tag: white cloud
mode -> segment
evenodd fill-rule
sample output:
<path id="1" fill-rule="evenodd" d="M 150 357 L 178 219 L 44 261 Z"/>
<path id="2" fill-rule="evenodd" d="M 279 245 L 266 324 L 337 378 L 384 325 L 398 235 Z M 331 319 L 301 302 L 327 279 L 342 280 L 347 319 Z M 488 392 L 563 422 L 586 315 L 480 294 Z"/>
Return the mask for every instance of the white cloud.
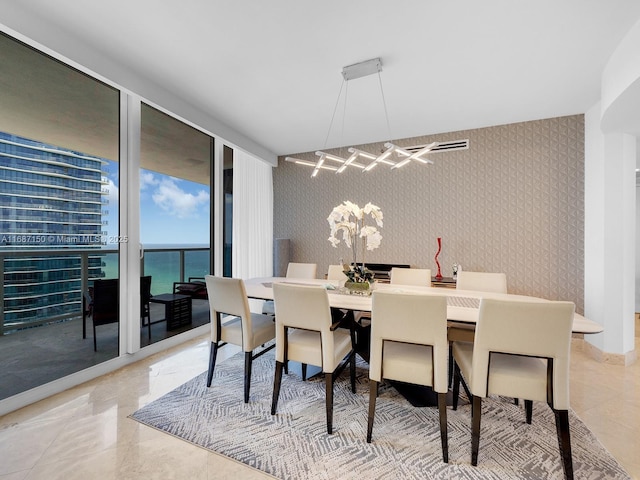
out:
<path id="1" fill-rule="evenodd" d="M 179 187 L 174 178 L 167 178 L 155 183 L 149 183 L 149 185 L 158 185 L 152 196 L 154 203 L 169 214 L 181 218 L 197 217 L 197 210 L 200 205 L 208 205 L 210 196 L 206 191 L 200 190 L 196 195 L 186 192 Z"/>
<path id="2" fill-rule="evenodd" d="M 140 191 L 145 190 L 149 186 L 156 186 L 161 182 L 150 172 L 142 171 L 140 175 Z"/>
<path id="3" fill-rule="evenodd" d="M 102 220 L 107 222 L 102 231 L 106 231 L 108 236 L 113 236 L 118 235 L 119 225 L 118 226 L 119 210 L 119 188 L 112 179 L 108 178 L 108 185 L 106 186 L 109 192 L 107 196 L 108 202 L 109 202 L 103 210 L 107 210 L 109 212 L 107 215 L 103 215 Z M 107 240 L 103 238 L 103 242 Z"/>
<path id="4" fill-rule="evenodd" d="M 110 179 L 108 179 L 108 183 L 107 187 L 109 192 L 107 197 L 109 201 L 109 206 L 110 210 L 114 205 L 117 211 L 118 206 L 119 196 L 119 187 Z"/>

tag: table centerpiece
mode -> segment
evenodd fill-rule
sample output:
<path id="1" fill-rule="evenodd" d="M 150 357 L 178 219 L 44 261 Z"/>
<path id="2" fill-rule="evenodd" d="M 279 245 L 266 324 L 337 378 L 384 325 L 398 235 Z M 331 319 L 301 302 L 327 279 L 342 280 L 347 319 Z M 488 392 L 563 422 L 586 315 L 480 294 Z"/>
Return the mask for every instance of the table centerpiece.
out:
<path id="1" fill-rule="evenodd" d="M 341 240 L 338 235 L 342 234 L 342 239 L 352 251 L 353 260 L 351 265 L 343 264 L 343 270 L 348 279 L 344 284 L 350 293 L 369 295 L 375 282 L 374 273 L 365 267 L 365 252 L 373 250 L 380 246 L 382 237 L 377 227 L 383 227 L 383 215 L 381 209 L 369 202 L 362 208 L 349 201 L 346 201 L 334 208 L 327 219 L 332 233 L 328 239 L 335 249 Z M 364 222 L 369 217 L 375 221 L 375 225 L 368 225 Z M 357 258 L 359 247 L 362 253 L 360 264 Z"/>

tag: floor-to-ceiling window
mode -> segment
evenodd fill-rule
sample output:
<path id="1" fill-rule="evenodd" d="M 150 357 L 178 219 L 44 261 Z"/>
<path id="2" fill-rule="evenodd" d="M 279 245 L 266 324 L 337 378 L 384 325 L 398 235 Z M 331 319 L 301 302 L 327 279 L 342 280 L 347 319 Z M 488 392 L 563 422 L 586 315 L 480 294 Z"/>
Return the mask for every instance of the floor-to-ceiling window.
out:
<path id="1" fill-rule="evenodd" d="M 73 380 L 91 376 L 84 369 L 121 357 L 100 369 L 105 372 L 145 346 L 209 322 L 207 298 L 190 298 L 190 320 L 181 324 L 161 296 L 175 292 L 177 283 L 198 282 L 215 267 L 230 274 L 232 233 L 233 149 L 214 142 L 214 137 L 126 93 L 0 32 L 0 238 L 0 364 L 0 401 L 46 384 L 29 398 L 51 391 L 54 381 L 78 372 Z M 150 311 L 124 315 L 136 301 L 124 303 L 138 270 L 142 277 L 152 277 Z M 117 285 L 116 296 L 106 300 L 117 312 L 114 320 L 100 321 L 100 289 L 108 283 Z M 227 209 L 214 210 L 213 181 L 221 183 L 227 169 Z M 218 219 L 226 215 L 227 227 L 224 241 Z M 140 216 L 132 222 L 131 205 L 140 206 Z M 138 237 L 131 232 L 139 232 L 141 259 L 138 269 Z M 218 244 L 216 255 L 210 249 Z M 152 328 L 148 336 L 149 315 Z"/>
<path id="2" fill-rule="evenodd" d="M 13 395 L 118 356 L 118 322 L 106 322 L 96 330 L 97 342 L 94 350 L 92 317 L 82 314 L 91 312 L 94 281 L 107 278 L 118 279 L 118 255 L 120 238 L 118 229 L 119 123 L 120 92 L 4 34 L 0 34 L 0 181 L 0 276 L 3 282 L 0 301 L 0 399 Z"/>
<path id="3" fill-rule="evenodd" d="M 213 158 L 213 138 L 206 134 L 144 103 L 141 111 L 140 191 L 140 233 L 144 251 L 141 267 L 142 274 L 151 280 L 151 343 L 171 335 L 209 322 L 208 303 L 206 299 L 206 289 L 199 289 L 198 285 L 204 283 L 204 276 L 211 273 L 210 237 L 211 177 Z M 191 296 L 189 300 L 167 296 L 176 294 Z"/>

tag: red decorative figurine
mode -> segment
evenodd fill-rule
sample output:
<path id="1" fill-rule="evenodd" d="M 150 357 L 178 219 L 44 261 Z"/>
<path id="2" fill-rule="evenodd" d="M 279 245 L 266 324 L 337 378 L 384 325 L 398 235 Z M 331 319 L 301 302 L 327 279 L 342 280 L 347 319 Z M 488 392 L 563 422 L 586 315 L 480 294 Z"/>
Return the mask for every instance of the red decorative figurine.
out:
<path id="1" fill-rule="evenodd" d="M 436 253 L 434 258 L 437 266 L 437 274 L 435 275 L 435 279 L 437 280 L 441 280 L 442 278 L 440 266 L 438 259 L 438 256 L 441 250 L 441 236 L 437 238 L 438 245 L 438 249 Z"/>

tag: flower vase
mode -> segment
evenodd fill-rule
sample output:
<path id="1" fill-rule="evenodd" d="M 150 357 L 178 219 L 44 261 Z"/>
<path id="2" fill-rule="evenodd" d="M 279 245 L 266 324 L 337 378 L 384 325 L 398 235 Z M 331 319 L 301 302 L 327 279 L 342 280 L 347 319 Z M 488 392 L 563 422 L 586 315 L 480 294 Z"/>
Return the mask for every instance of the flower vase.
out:
<path id="1" fill-rule="evenodd" d="M 438 257 L 441 251 L 441 237 L 437 237 L 438 250 L 437 251 L 434 258 L 437 266 L 437 272 L 435 276 L 436 281 L 437 280 L 442 280 L 442 276 L 441 271 L 440 264 L 438 260 Z"/>
<path id="2" fill-rule="evenodd" d="M 372 285 L 367 281 L 362 282 L 346 281 L 344 285 L 347 290 L 351 293 L 349 294 L 366 296 L 371 295 L 372 291 Z"/>

